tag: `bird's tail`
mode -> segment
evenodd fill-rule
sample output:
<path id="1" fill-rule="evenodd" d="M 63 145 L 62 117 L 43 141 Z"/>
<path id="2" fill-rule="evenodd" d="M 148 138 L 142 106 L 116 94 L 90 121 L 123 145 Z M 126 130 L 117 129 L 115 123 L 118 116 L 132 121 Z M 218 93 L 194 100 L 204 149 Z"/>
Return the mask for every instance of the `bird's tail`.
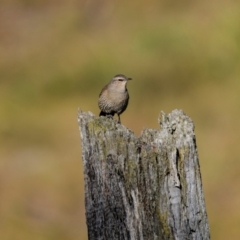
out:
<path id="1" fill-rule="evenodd" d="M 99 115 L 100 116 L 102 116 L 113 117 L 115 113 L 113 112 L 107 113 L 103 111 L 101 111 Z"/>
<path id="2" fill-rule="evenodd" d="M 99 115 L 100 116 L 106 116 L 107 114 L 105 112 L 101 111 Z"/>

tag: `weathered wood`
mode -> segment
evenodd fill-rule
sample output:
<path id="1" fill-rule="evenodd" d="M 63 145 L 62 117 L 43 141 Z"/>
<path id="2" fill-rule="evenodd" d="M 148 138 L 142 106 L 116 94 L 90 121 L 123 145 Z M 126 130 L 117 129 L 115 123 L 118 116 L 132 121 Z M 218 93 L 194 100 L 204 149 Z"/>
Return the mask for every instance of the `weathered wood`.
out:
<path id="1" fill-rule="evenodd" d="M 180 110 L 175 110 L 167 115 L 162 113 L 159 122 L 161 130 L 145 129 L 139 138 L 135 136 L 133 132 L 113 119 L 109 119 L 105 117 L 96 117 L 91 113 L 79 112 L 78 118 L 82 145 L 82 152 L 84 167 L 85 195 L 86 215 L 89 240 L 104 239 L 110 240 L 119 239 L 143 240 L 148 239 L 168 239 L 191 240 L 210 239 L 209 227 L 202 188 L 201 177 L 194 131 L 194 125 L 191 119 Z"/>

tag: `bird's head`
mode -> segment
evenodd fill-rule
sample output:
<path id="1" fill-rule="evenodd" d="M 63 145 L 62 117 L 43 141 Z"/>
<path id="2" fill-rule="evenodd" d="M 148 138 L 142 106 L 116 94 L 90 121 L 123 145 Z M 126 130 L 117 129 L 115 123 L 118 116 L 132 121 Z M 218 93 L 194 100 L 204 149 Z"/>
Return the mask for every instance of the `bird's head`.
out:
<path id="1" fill-rule="evenodd" d="M 121 90 L 125 90 L 127 82 L 130 80 L 132 80 L 132 78 L 126 77 L 126 76 L 122 74 L 118 74 L 116 75 L 112 78 L 111 83 L 114 84 L 115 88 L 119 89 L 119 90 L 123 89 Z"/>

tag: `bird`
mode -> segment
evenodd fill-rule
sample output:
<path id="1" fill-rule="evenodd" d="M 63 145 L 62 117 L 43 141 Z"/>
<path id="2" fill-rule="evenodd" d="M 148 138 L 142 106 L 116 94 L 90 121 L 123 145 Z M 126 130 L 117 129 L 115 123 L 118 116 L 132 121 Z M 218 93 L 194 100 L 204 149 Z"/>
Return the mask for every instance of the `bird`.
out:
<path id="1" fill-rule="evenodd" d="M 99 116 L 103 116 L 112 117 L 116 114 L 118 115 L 118 123 L 121 123 L 120 116 L 126 109 L 128 105 L 129 100 L 129 96 L 127 88 L 127 82 L 133 79 L 121 74 L 116 74 L 111 80 L 102 90 L 99 96 L 98 103 L 99 109 L 100 107 L 100 112 Z"/>

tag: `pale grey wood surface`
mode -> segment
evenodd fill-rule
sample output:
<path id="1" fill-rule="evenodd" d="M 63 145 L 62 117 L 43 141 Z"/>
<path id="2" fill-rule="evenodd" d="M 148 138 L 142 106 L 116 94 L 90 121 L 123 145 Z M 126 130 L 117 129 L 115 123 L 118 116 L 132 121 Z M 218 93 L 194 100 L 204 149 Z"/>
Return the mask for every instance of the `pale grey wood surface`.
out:
<path id="1" fill-rule="evenodd" d="M 210 239 L 209 227 L 204 198 L 193 123 L 191 119 L 180 110 L 175 110 L 168 114 L 162 113 L 159 120 L 160 130 L 144 129 L 140 137 L 136 137 L 133 132 L 113 119 L 109 119 L 105 117 L 95 117 L 92 113 L 79 111 L 78 117 L 82 147 L 82 155 L 84 167 L 85 193 L 86 218 L 89 240 L 100 239 L 129 239 L 133 240 L 137 239 L 168 239 L 191 240 Z"/>

